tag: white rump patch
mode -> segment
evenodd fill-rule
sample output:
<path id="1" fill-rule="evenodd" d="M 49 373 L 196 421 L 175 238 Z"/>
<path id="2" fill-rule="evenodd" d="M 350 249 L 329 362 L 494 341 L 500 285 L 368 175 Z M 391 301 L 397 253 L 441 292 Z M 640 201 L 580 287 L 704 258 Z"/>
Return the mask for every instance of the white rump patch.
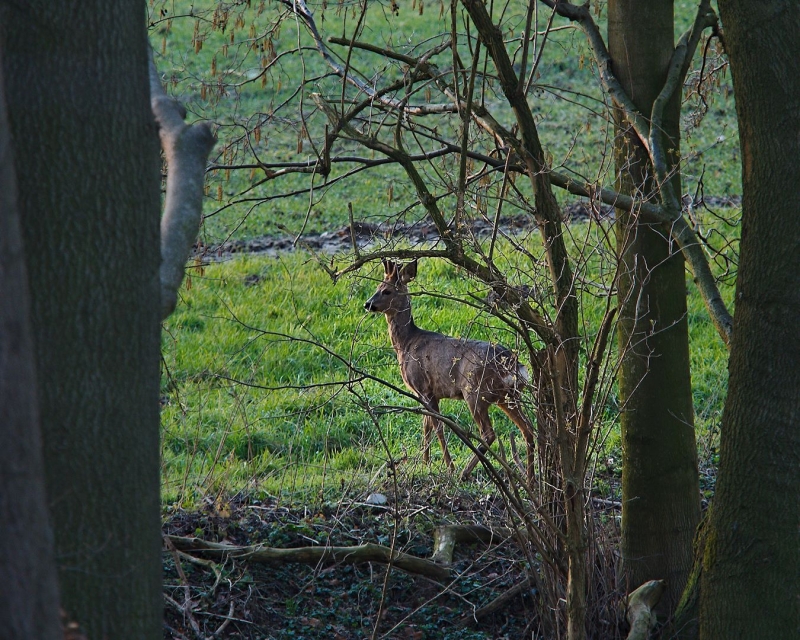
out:
<path id="1" fill-rule="evenodd" d="M 529 374 L 527 368 L 522 365 L 518 365 L 516 371 L 505 376 L 503 379 L 504 384 L 510 387 L 514 387 L 521 383 L 526 385 L 529 381 Z"/>

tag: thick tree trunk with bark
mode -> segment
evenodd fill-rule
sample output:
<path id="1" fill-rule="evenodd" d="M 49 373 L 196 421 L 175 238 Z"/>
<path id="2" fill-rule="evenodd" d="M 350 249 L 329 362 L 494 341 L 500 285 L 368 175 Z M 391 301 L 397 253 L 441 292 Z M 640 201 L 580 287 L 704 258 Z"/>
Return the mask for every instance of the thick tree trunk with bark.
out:
<path id="1" fill-rule="evenodd" d="M 629 212 L 618 210 L 617 241 L 622 265 L 619 283 L 620 314 L 618 336 L 622 365 L 619 379 L 623 449 L 623 498 L 622 553 L 629 590 L 651 579 L 666 579 L 668 589 L 658 608 L 664 613 L 676 606 L 692 561 L 692 538 L 699 519 L 699 493 L 689 360 L 684 261 L 677 246 L 669 240 L 669 231 L 658 225 L 646 224 Z M 674 45 L 672 0 L 642 3 L 631 0 L 609 1 L 608 40 L 614 72 L 640 112 L 649 117 L 654 101 L 663 87 Z M 623 193 L 653 193 L 656 185 L 646 151 L 620 115 L 616 151 L 618 179 L 616 188 Z M 676 159 L 678 153 L 680 96 L 678 92 L 664 112 L 664 132 Z M 676 193 L 681 193 L 678 176 L 672 180 Z"/>
<path id="2" fill-rule="evenodd" d="M 60 636 L 58 593 L 52 533 L 48 518 L 37 399 L 33 344 L 30 325 L 28 284 L 16 197 L 16 180 L 6 114 L 1 54 L 0 50 L 0 301 L 0 389 L 0 616 L 3 638 L 26 640 L 31 638 L 56 640 Z"/>
<path id="3" fill-rule="evenodd" d="M 158 139 L 150 107 L 144 6 L 136 2 L 48 2 L 42 0 L 6 5 L 2 17 L 9 121 L 15 147 L 20 209 L 32 298 L 32 312 L 48 499 L 55 532 L 56 555 L 63 607 L 94 638 L 156 638 L 161 636 L 158 410 L 159 350 L 159 212 Z"/>
<path id="4" fill-rule="evenodd" d="M 719 473 L 705 553 L 700 598 L 700 634 L 702 638 L 795 638 L 800 636 L 800 498 L 800 431 L 798 405 L 800 394 L 800 252 L 800 154 L 800 16 L 795 3 L 784 0 L 753 1 L 719 0 L 734 85 L 742 154 L 743 202 L 741 249 L 729 374 L 729 389 L 722 423 Z"/>

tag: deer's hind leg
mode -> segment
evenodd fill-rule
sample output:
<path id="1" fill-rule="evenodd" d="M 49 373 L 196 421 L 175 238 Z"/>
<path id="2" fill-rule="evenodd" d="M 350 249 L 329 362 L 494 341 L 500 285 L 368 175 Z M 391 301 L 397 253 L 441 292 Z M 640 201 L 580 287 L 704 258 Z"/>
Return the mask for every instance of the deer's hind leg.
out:
<path id="1" fill-rule="evenodd" d="M 478 446 L 478 450 L 482 455 L 487 451 L 489 446 L 493 443 L 496 437 L 489 414 L 489 408 L 491 404 L 476 396 L 465 398 L 473 418 L 478 426 L 483 442 Z M 462 472 L 460 477 L 462 481 L 468 479 L 472 472 L 480 461 L 478 455 L 474 455 Z"/>
<path id="2" fill-rule="evenodd" d="M 433 424 L 434 420 L 432 416 L 424 415 L 422 420 L 423 426 L 423 460 L 426 465 L 430 465 L 430 457 L 431 435 L 434 426 Z"/>
<path id="3" fill-rule="evenodd" d="M 527 479 L 529 486 L 533 482 L 535 474 L 534 464 L 535 456 L 535 441 L 534 428 L 528 417 L 522 411 L 519 402 L 515 401 L 499 403 L 496 405 L 511 419 L 521 432 L 526 443 L 527 453 L 526 457 L 527 475 Z"/>

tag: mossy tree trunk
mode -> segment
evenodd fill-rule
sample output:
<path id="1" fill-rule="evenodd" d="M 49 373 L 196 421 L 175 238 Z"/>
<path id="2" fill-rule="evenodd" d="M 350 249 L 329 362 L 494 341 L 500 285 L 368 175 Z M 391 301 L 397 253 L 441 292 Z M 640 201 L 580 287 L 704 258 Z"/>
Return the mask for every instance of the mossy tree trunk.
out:
<path id="1" fill-rule="evenodd" d="M 161 593 L 158 419 L 159 349 L 159 174 L 158 138 L 150 108 L 145 10 L 141 2 L 32 1 L 3 4 L 2 19 L 6 97 L 15 153 L 23 238 L 26 249 L 48 502 L 55 533 L 56 560 L 63 607 L 86 631 L 89 638 L 161 638 Z"/>
<path id="2" fill-rule="evenodd" d="M 623 494 L 622 553 L 629 591 L 649 580 L 666 579 L 668 589 L 658 608 L 663 613 L 676 606 L 692 563 L 692 538 L 699 519 L 699 494 L 689 358 L 684 259 L 669 237 L 668 230 L 641 222 L 634 213 L 618 210 L 617 239 L 620 259 L 618 344 L 622 360 L 619 382 L 623 449 Z M 608 42 L 614 72 L 641 113 L 649 117 L 654 100 L 662 89 L 674 46 L 673 2 L 669 0 L 642 3 L 631 0 L 610 0 L 608 7 Z M 615 145 L 618 191 L 656 196 L 656 187 L 647 153 L 620 114 Z M 676 95 L 664 111 L 664 129 L 672 159 L 678 158 L 680 95 Z M 679 175 L 672 178 L 676 193 L 680 193 Z"/>
<path id="3" fill-rule="evenodd" d="M 705 551 L 700 597 L 700 638 L 800 638 L 800 500 L 797 493 L 800 486 L 800 365 L 800 180 L 800 17 L 795 3 L 787 0 L 744 1 L 719 0 L 733 80 L 742 155 L 743 204 L 741 245 L 727 399 L 722 421 L 719 473 Z"/>

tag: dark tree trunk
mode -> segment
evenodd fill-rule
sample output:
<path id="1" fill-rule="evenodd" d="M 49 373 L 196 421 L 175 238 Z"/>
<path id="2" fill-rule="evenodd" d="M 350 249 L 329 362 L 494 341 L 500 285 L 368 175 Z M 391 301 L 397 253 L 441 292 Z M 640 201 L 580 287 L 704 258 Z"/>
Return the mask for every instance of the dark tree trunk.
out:
<path id="1" fill-rule="evenodd" d="M 36 1 L 6 4 L 0 23 L 5 32 L 4 63 L 10 130 L 14 140 L 23 238 L 27 255 L 48 501 L 55 534 L 56 559 L 63 607 L 93 638 L 161 638 L 158 410 L 159 352 L 159 212 L 158 140 L 150 109 L 145 11 L 141 2 Z"/>
<path id="2" fill-rule="evenodd" d="M 692 538 L 699 520 L 699 493 L 689 358 L 684 259 L 664 228 L 639 222 L 635 215 L 618 210 L 617 238 L 621 264 L 619 287 L 620 312 L 618 338 L 622 362 L 619 380 L 623 453 L 623 494 L 622 553 L 629 591 L 652 579 L 667 579 L 667 591 L 658 608 L 663 614 L 676 606 L 692 563 Z M 609 1 L 608 40 L 615 73 L 640 111 L 649 117 L 653 102 L 663 86 L 674 45 L 672 0 L 643 3 L 630 0 Z M 620 114 L 616 139 L 617 187 L 621 193 L 654 193 L 653 172 L 646 153 Z M 680 98 L 677 94 L 664 112 L 664 129 L 669 141 L 667 148 L 678 151 Z M 679 176 L 673 180 L 676 193 L 680 193 Z"/>
<path id="3" fill-rule="evenodd" d="M 800 638 L 800 502 L 798 491 L 800 484 L 800 331 L 800 153 L 800 17 L 795 3 L 787 0 L 742 1 L 719 0 L 733 80 L 743 164 L 743 196 L 741 254 L 736 291 L 736 305 L 729 371 L 729 389 L 722 422 L 719 474 L 706 547 L 700 597 L 700 633 L 702 638 Z"/>
<path id="4" fill-rule="evenodd" d="M 2 623 L 2 637 L 12 640 L 59 639 L 58 594 L 52 531 L 48 519 L 36 387 L 33 345 L 30 326 L 28 285 L 16 197 L 16 180 L 6 114 L 1 54 L 0 50 L 0 302 L 0 436 L 0 619 Z"/>

